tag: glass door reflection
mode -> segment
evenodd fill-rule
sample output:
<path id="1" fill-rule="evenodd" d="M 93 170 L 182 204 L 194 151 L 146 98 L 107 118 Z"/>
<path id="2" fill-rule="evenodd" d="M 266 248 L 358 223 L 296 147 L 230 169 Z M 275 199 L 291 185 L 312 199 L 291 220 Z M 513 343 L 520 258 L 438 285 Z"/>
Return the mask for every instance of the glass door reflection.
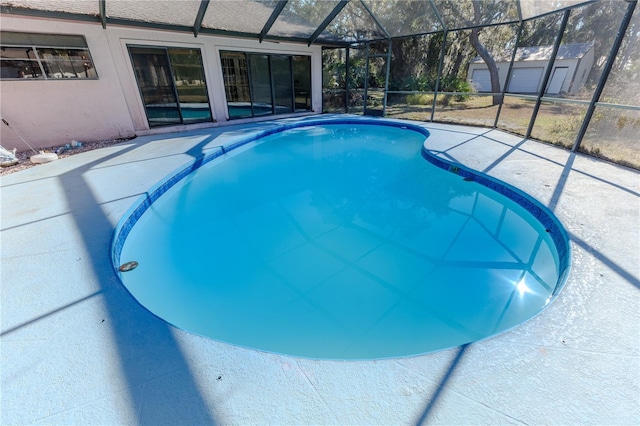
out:
<path id="1" fill-rule="evenodd" d="M 255 117 L 278 114 L 284 114 L 311 110 L 311 56 L 237 52 L 221 50 L 220 54 L 227 105 L 230 119 Z"/>
<path id="2" fill-rule="evenodd" d="M 249 85 L 249 75 L 246 54 L 239 52 L 221 52 L 221 60 L 229 118 L 231 119 L 238 118 L 253 117 L 250 88 Z"/>
<path id="3" fill-rule="evenodd" d="M 249 58 L 251 82 L 251 88 L 254 116 L 268 115 L 273 114 L 273 99 L 272 95 L 269 62 L 269 55 L 249 54 Z"/>
<path id="4" fill-rule="evenodd" d="M 212 117 L 200 51 L 197 49 L 170 49 L 167 50 L 172 70 L 181 113 L 184 124 L 207 121 L 211 121 Z"/>
<path id="5" fill-rule="evenodd" d="M 130 47 L 129 50 L 139 88 L 150 127 L 162 125 L 178 124 L 182 122 L 169 62 L 165 48 Z"/>
<path id="6" fill-rule="evenodd" d="M 293 64 L 295 105 L 295 111 L 306 111 L 311 110 L 311 62 L 309 56 L 292 56 Z"/>
<path id="7" fill-rule="evenodd" d="M 150 127 L 179 124 L 213 121 L 200 51 L 199 49 L 154 47 L 142 46 L 128 46 L 129 51 L 135 74 L 148 121 Z"/>
<path id="8" fill-rule="evenodd" d="M 271 58 L 271 67 L 273 78 L 273 82 L 275 105 L 275 114 L 281 114 L 293 112 L 293 79 L 291 63 L 291 58 L 288 56 L 277 56 L 273 55 Z"/>

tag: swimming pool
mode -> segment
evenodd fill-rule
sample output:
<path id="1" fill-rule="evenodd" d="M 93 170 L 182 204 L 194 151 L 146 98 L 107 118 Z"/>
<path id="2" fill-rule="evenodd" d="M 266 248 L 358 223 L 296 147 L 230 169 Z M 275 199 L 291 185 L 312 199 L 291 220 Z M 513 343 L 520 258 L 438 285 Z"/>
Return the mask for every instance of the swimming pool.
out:
<path id="1" fill-rule="evenodd" d="M 520 324 L 541 311 L 555 297 L 565 281 L 569 266 L 568 242 L 562 226 L 545 207 L 513 187 L 431 155 L 422 145 L 429 132 L 419 126 L 382 120 L 312 120 L 285 126 L 243 139 L 184 168 L 150 190 L 126 214 L 116 230 L 112 252 L 114 266 L 136 260 L 138 268 L 118 274 L 126 288 L 148 310 L 177 327 L 221 341 L 262 350 L 312 358 L 347 359 L 375 359 L 414 355 L 477 341 Z"/>

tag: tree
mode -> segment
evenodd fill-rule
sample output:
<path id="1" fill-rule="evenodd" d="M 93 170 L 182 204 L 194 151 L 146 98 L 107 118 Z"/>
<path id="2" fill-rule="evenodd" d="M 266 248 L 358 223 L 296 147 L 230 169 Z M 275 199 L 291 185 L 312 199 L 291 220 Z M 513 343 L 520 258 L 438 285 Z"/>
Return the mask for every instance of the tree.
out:
<path id="1" fill-rule="evenodd" d="M 489 72 L 492 92 L 497 93 L 501 92 L 499 72 L 495 59 L 496 53 L 490 49 L 497 48 L 501 50 L 510 43 L 513 38 L 513 30 L 511 25 L 505 25 L 488 28 L 482 25 L 504 22 L 513 22 L 517 17 L 517 10 L 514 2 L 470 0 L 446 2 L 439 9 L 440 13 L 449 26 L 468 29 L 449 33 L 449 38 L 462 43 L 460 36 L 464 34 L 464 42 L 474 50 L 461 46 L 467 53 L 461 58 L 457 49 L 456 53 L 458 60 L 462 59 L 462 63 L 468 66 L 475 55 L 479 55 L 485 62 Z M 501 100 L 501 95 L 494 95 L 492 99 L 493 105 L 499 104 Z"/>
<path id="2" fill-rule="evenodd" d="M 595 62 L 589 73 L 587 85 L 594 87 L 601 74 L 608 55 L 617 33 L 628 3 L 616 1 L 602 1 L 595 4 L 591 4 L 572 10 L 563 38 L 561 43 L 593 43 Z"/>
<path id="3" fill-rule="evenodd" d="M 470 43 L 476 50 L 479 55 L 484 61 L 487 66 L 490 75 L 491 89 L 493 93 L 500 93 L 500 87 L 499 70 L 493 56 L 489 51 L 480 41 L 479 34 L 480 36 L 480 28 L 476 27 L 471 30 L 469 37 Z M 473 0 L 474 22 L 481 22 L 481 13 L 479 0 Z M 493 95 L 492 102 L 493 105 L 498 105 L 501 101 L 501 95 Z"/>

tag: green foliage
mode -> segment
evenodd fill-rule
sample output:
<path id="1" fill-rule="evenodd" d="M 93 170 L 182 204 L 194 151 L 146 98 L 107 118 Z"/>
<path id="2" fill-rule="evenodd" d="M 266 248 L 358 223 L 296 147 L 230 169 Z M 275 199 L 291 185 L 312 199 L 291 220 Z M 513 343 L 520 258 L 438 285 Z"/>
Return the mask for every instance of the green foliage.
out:
<path id="1" fill-rule="evenodd" d="M 435 88 L 435 77 L 422 75 L 410 75 L 399 81 L 397 80 L 390 80 L 390 90 L 415 91 L 433 91 Z"/>
<path id="2" fill-rule="evenodd" d="M 459 102 L 464 102 L 470 99 L 468 93 L 472 93 L 472 87 L 467 81 L 453 76 L 448 76 L 441 80 L 439 91 L 444 92 L 457 92 L 461 94 L 457 95 L 444 95 L 438 96 L 438 102 L 444 105 L 449 105 L 452 100 Z M 429 78 L 423 77 L 409 77 L 404 82 L 396 83 L 400 88 L 395 90 L 417 91 L 432 92 L 435 90 L 435 81 Z M 406 103 L 410 105 L 431 105 L 434 96 L 430 94 L 411 94 L 406 96 Z"/>
<path id="3" fill-rule="evenodd" d="M 344 59 L 344 49 L 327 49 L 323 51 L 323 89 L 341 89 L 345 87 L 346 65 Z"/>
<path id="4" fill-rule="evenodd" d="M 472 87 L 465 79 L 459 78 L 456 76 L 446 76 L 441 79 L 440 87 L 440 91 L 447 92 L 457 92 L 468 93 L 473 91 Z M 469 98 L 464 96 L 459 96 L 466 99 L 455 99 L 458 100 L 465 100 Z"/>
<path id="5" fill-rule="evenodd" d="M 364 88 L 364 85 L 366 69 L 365 58 L 360 56 L 353 56 L 350 58 L 349 87 L 351 89 L 360 88 Z"/>
<path id="6" fill-rule="evenodd" d="M 463 93 L 469 93 L 473 91 L 472 87 L 466 80 L 459 78 L 455 76 L 444 76 L 441 80 L 439 91 L 442 92 L 455 92 L 462 93 L 458 95 L 445 95 L 441 101 L 441 103 L 445 106 L 449 105 L 452 99 L 458 102 L 464 102 L 470 99 L 469 95 L 462 94 Z"/>
<path id="7" fill-rule="evenodd" d="M 436 85 L 436 78 L 429 76 L 409 76 L 401 81 L 390 81 L 390 90 L 413 91 L 423 91 L 427 92 L 431 91 L 435 91 Z M 468 93 L 473 92 L 473 88 L 465 79 L 454 76 L 446 76 L 441 79 L 438 91 Z M 461 101 L 468 99 L 467 95 L 461 95 L 455 99 Z"/>
<path id="8" fill-rule="evenodd" d="M 431 105 L 431 104 L 433 100 L 433 95 L 429 94 L 411 94 L 406 96 L 406 103 L 409 105 Z"/>

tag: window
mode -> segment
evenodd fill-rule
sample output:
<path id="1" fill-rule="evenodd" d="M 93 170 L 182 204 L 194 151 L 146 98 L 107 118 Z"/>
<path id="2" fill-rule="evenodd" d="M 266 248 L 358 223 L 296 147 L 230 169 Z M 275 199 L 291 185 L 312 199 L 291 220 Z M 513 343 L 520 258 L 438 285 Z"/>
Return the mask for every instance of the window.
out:
<path id="1" fill-rule="evenodd" d="M 246 118 L 266 115 L 281 114 L 311 110 L 311 62 L 309 56 L 295 56 L 275 54 L 265 54 L 221 51 L 221 58 L 222 70 L 228 109 L 230 118 Z"/>
<path id="2" fill-rule="evenodd" d="M 4 80 L 13 79 L 97 79 L 97 74 L 87 45 L 83 36 L 75 35 L 60 35 L 1 31 L 0 36 L 0 78 Z"/>

